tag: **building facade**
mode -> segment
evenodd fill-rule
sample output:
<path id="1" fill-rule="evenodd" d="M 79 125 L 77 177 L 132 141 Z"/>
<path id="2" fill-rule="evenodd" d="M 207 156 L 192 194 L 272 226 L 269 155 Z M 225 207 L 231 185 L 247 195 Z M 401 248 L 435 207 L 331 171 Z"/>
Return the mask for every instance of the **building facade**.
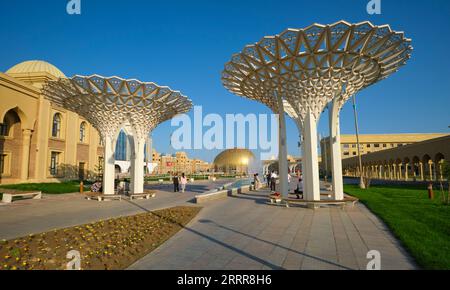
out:
<path id="1" fill-rule="evenodd" d="M 370 154 L 385 150 L 397 148 L 413 144 L 419 143 L 424 141 L 446 136 L 448 134 L 433 133 L 428 134 L 384 134 L 362 135 L 359 136 L 360 142 L 360 151 L 361 155 Z M 358 156 L 357 140 L 356 135 L 341 135 L 341 148 L 342 160 Z M 329 137 L 321 140 L 320 144 L 321 148 L 321 154 L 323 162 L 321 162 L 320 167 L 321 171 L 326 172 L 330 175 L 331 167 L 331 158 L 330 141 Z"/>
<path id="2" fill-rule="evenodd" d="M 152 160 L 155 166 L 154 169 L 153 174 L 162 175 L 176 173 L 184 173 L 188 175 L 205 173 L 209 173 L 212 167 L 210 163 L 197 159 L 190 159 L 185 152 L 178 152 L 175 154 L 161 154 L 153 150 L 152 153 Z"/>
<path id="3" fill-rule="evenodd" d="M 450 135 L 404 146 L 368 154 L 362 156 L 362 172 L 364 176 L 370 177 L 376 179 L 403 181 L 440 181 L 444 179 L 443 172 L 443 165 L 445 161 L 450 161 Z M 348 158 L 343 160 L 343 171 L 345 176 L 354 177 L 360 176 L 360 169 L 358 157 Z"/>
<path id="4" fill-rule="evenodd" d="M 6 184 L 40 182 L 54 182 L 66 180 L 86 179 L 97 174 L 102 163 L 103 149 L 99 134 L 85 119 L 74 113 L 58 107 L 51 103 L 41 94 L 41 90 L 46 81 L 66 77 L 59 69 L 49 63 L 41 61 L 27 61 L 13 67 L 4 73 L 0 73 L 0 184 Z"/>

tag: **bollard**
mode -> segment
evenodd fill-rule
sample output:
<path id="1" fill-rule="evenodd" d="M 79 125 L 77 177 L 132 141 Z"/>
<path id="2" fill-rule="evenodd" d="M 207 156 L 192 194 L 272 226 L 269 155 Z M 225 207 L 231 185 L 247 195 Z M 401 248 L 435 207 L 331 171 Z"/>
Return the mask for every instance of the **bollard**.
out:
<path id="1" fill-rule="evenodd" d="M 430 200 L 433 200 L 434 198 L 433 184 L 431 182 L 428 187 L 428 195 Z"/>
<path id="2" fill-rule="evenodd" d="M 84 192 L 84 182 L 82 181 L 80 181 L 80 193 L 83 194 Z"/>

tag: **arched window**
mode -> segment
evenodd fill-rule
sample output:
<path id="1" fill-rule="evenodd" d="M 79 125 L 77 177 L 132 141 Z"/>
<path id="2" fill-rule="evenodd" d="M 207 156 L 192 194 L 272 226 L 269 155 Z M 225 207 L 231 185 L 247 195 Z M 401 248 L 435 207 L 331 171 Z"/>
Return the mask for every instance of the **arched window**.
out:
<path id="1" fill-rule="evenodd" d="M 5 123 L 0 124 L 0 136 L 5 136 L 3 137 L 9 136 L 9 125 L 7 121 L 3 122 Z"/>
<path id="2" fill-rule="evenodd" d="M 20 123 L 20 119 L 17 114 L 14 110 L 9 110 L 6 114 L 3 121 L 0 125 L 0 136 L 5 137 L 13 137 L 10 135 L 14 132 L 11 130 L 15 124 Z"/>
<path id="3" fill-rule="evenodd" d="M 82 122 L 80 126 L 80 132 L 79 141 L 82 143 L 84 143 L 86 138 L 86 123 L 84 122 Z"/>
<path id="4" fill-rule="evenodd" d="M 61 128 L 61 123 L 62 117 L 61 119 L 61 114 L 57 113 L 56 113 L 53 118 L 52 131 L 52 137 L 56 138 L 60 138 Z"/>

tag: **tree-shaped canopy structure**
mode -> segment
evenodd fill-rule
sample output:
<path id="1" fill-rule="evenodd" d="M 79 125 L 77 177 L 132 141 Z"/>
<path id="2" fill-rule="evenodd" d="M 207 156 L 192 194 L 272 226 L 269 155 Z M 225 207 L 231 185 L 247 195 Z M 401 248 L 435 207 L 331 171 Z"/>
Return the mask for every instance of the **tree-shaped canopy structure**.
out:
<path id="1" fill-rule="evenodd" d="M 147 136 L 161 123 L 170 119 L 179 114 L 188 112 L 192 107 L 192 102 L 178 91 L 174 91 L 167 87 L 162 87 L 150 82 L 142 82 L 138 80 L 128 80 L 117 77 L 103 77 L 98 75 L 88 76 L 77 76 L 70 78 L 61 78 L 55 81 L 49 81 L 43 88 L 43 94 L 53 103 L 68 110 L 75 112 L 90 122 L 99 132 L 102 136 L 105 148 L 104 185 L 104 191 L 108 194 L 114 193 L 114 159 L 115 141 L 121 129 L 125 129 L 129 136 L 132 149 L 132 179 L 131 190 L 135 193 L 143 193 L 143 187 L 144 147 Z"/>
<path id="2" fill-rule="evenodd" d="M 389 25 L 376 26 L 368 22 L 353 24 L 344 21 L 340 21 L 331 25 L 314 24 L 304 29 L 288 29 L 279 35 L 265 37 L 258 43 L 246 46 L 241 52 L 233 55 L 231 61 L 226 64 L 222 76 L 223 86 L 234 94 L 264 103 L 276 112 L 286 112 L 283 104 L 289 104 L 289 113 L 296 116 L 296 120 L 302 129 L 305 140 L 304 155 L 304 171 L 307 190 L 315 192 L 311 198 L 316 200 L 320 196 L 319 192 L 317 159 L 316 141 L 317 137 L 316 124 L 322 112 L 330 102 L 335 101 L 339 110 L 348 99 L 357 92 L 387 77 L 404 65 L 411 56 L 412 48 L 410 39 L 405 38 L 404 33 L 393 31 Z"/>

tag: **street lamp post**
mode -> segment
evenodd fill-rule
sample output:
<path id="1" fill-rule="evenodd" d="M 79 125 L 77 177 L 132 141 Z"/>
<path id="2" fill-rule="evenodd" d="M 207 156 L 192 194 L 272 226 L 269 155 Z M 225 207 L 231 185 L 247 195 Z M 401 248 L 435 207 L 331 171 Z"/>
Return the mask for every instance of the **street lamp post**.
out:
<path id="1" fill-rule="evenodd" d="M 352 98 L 353 102 L 353 106 L 355 125 L 356 134 L 357 144 L 357 149 L 359 162 L 360 174 L 360 187 L 361 189 L 365 189 L 366 187 L 364 182 L 363 175 L 362 161 L 360 143 L 359 136 L 359 132 L 358 117 L 356 103 L 356 97 L 354 94 Z"/>

